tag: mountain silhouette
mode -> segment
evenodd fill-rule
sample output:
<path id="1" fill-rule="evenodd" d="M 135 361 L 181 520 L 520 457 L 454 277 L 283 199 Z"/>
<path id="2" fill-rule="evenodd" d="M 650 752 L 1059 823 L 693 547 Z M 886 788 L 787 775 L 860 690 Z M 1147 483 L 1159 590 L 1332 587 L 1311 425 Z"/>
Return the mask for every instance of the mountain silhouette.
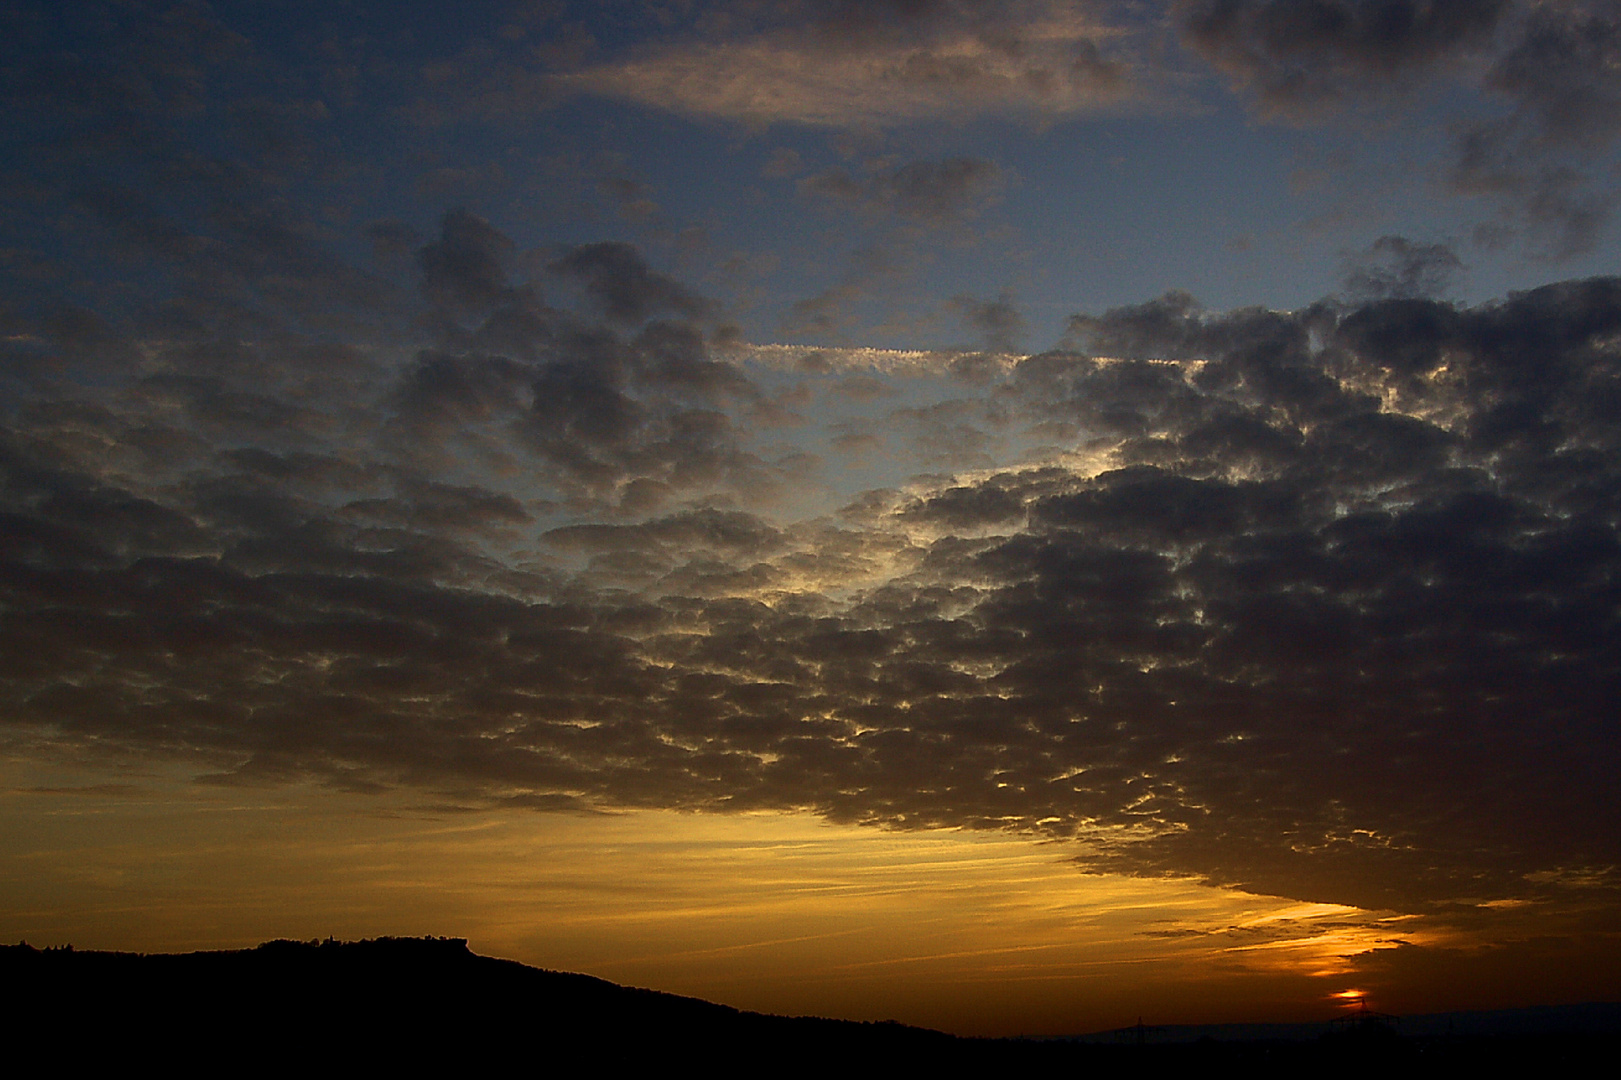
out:
<path id="1" fill-rule="evenodd" d="M 195 1064 L 278 1065 L 317 1060 L 373 1064 L 498 1065 L 527 1059 L 533 1063 L 648 1063 L 677 1059 L 788 1065 L 856 1058 L 870 1063 L 959 1059 L 991 1045 L 905 1025 L 769 1016 L 656 991 L 623 987 L 594 977 L 536 969 L 517 962 L 476 955 L 458 938 L 383 938 L 354 942 L 273 941 L 249 950 L 149 955 L 18 946 L 0 947 L 0 978 L 15 995 L 14 1030 L 102 1059 L 165 1055 Z"/>
<path id="2" fill-rule="evenodd" d="M 1376 1040 L 1324 1029 L 1316 1040 L 1244 1038 L 1149 1045 L 1105 1045 L 1077 1040 L 968 1039 L 888 1021 L 879 1023 L 768 1015 L 474 954 L 462 938 L 384 938 L 354 942 L 277 940 L 246 950 L 154 955 L 0 945 L 0 981 L 11 1000 L 5 1013 L 15 1046 L 44 1046 L 61 1065 L 159 1063 L 169 1071 L 254 1072 L 294 1068 L 575 1070 L 605 1066 L 697 1065 L 710 1071 L 801 1074 L 836 1069 L 864 1074 L 924 1068 L 953 1072 L 985 1068 L 1083 1068 L 1104 1074 L 1232 1067 L 1263 1076 L 1340 1063 L 1352 1065 L 1400 1059 L 1452 1067 L 1518 1062 L 1528 1067 L 1578 1063 L 1594 1053 L 1613 1054 L 1619 1043 L 1614 1031 L 1543 1031 L 1531 1034 L 1402 1034 L 1399 1024 Z"/>

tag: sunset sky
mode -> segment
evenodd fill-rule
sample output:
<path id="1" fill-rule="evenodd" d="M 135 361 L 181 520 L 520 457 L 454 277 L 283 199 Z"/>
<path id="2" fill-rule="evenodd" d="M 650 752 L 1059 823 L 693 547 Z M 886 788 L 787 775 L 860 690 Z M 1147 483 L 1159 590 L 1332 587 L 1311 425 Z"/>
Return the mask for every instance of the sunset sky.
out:
<path id="1" fill-rule="evenodd" d="M 1621 999 L 1621 287 L 1621 87 L 1621 10 L 1610 0 L 608 0 L 117 3 L 0 7 L 0 941 L 150 951 L 245 947 L 270 938 L 460 935 L 476 951 L 767 1011 L 906 1021 L 966 1034 L 1062 1034 L 1149 1023 L 1325 1019 L 1355 1002 L 1399 1013 Z"/>

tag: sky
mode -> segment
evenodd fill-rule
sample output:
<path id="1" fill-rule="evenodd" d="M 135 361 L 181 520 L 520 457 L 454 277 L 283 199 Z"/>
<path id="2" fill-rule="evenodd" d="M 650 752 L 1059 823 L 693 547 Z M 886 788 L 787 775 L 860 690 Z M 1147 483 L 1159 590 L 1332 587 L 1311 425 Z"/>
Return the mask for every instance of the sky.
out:
<path id="1" fill-rule="evenodd" d="M 6 4 L 0 34 L 0 940 L 146 951 L 244 947 L 272 938 L 462 935 L 476 951 L 766 1011 L 899 1020 L 966 1034 L 1069 1034 L 1137 1023 L 1319 1020 L 1361 1003 L 1395 1014 L 1621 999 L 1621 286 L 1621 12 L 1601 0 L 799 0 L 148 4 Z"/>

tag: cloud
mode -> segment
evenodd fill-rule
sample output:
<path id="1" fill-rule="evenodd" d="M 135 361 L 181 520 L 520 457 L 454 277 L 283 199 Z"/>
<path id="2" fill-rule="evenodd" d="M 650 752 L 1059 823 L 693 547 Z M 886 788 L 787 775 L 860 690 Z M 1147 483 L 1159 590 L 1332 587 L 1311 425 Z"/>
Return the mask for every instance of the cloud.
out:
<path id="1" fill-rule="evenodd" d="M 1588 252 L 1613 211 L 1614 195 L 1603 178 L 1621 126 L 1621 25 L 1611 5 L 1573 0 L 1559 3 L 1389 0 L 1316 0 L 1292 4 L 1274 0 L 1181 0 L 1174 8 L 1183 44 L 1217 70 L 1265 116 L 1295 123 L 1336 122 L 1339 112 L 1395 101 L 1418 110 L 1415 90 L 1444 76 L 1466 85 L 1474 101 L 1454 119 L 1455 138 L 1445 167 L 1449 185 L 1456 193 L 1484 197 L 1499 208 L 1504 220 L 1484 227 L 1483 238 L 1523 229 L 1541 255 L 1562 260 Z"/>
<path id="2" fill-rule="evenodd" d="M 729 504 L 762 467 L 744 451 L 751 384 L 673 323 L 626 333 L 556 311 L 534 358 L 445 350 L 365 373 L 371 401 L 414 433 L 397 442 L 388 423 L 254 427 L 209 389 L 193 421 L 157 392 L 43 390 L 9 406 L 3 459 L 2 693 L 10 742 L 174 755 L 241 783 L 300 777 L 585 805 L 809 809 L 843 822 L 1022 830 L 1066 839 L 1091 868 L 1187 875 L 1307 899 L 1442 913 L 1462 898 L 1560 901 L 1560 867 L 1612 865 L 1621 854 L 1612 716 L 1621 664 L 1615 653 L 1617 366 L 1621 281 L 1567 282 L 1470 309 L 1407 296 L 1282 311 L 1211 312 L 1180 295 L 1075 321 L 1104 359 L 1063 351 L 1030 356 L 963 398 L 886 417 L 883 431 L 941 442 L 967 469 L 866 498 L 837 524 L 779 520 Z M 1075 431 L 1068 448 L 1037 463 L 988 469 L 999 433 L 1020 428 Z M 109 462 L 83 448 L 92 432 L 146 433 L 150 454 Z M 338 418 L 357 384 L 344 384 L 298 410 Z M 476 447 L 492 465 L 467 478 Z"/>
<path id="3" fill-rule="evenodd" d="M 1450 245 L 1438 243 L 1420 244 L 1399 236 L 1388 235 L 1379 238 L 1366 250 L 1348 259 L 1343 280 L 1347 291 L 1353 298 L 1362 299 L 1437 297 L 1444 294 L 1464 265 Z"/>
<path id="4" fill-rule="evenodd" d="M 1470 123 L 1460 133 L 1452 156 L 1450 182 L 1459 192 L 1490 197 L 1505 207 L 1514 223 L 1528 227 L 1551 258 L 1563 259 L 1590 251 L 1612 214 L 1617 196 L 1603 178 L 1604 156 L 1613 150 L 1621 126 L 1621 19 L 1607 4 L 1538 5 L 1528 13 L 1512 46 L 1497 57 L 1485 77 L 1484 86 L 1508 101 L 1510 113 Z"/>
<path id="5" fill-rule="evenodd" d="M 1119 45 L 1120 33 L 1105 23 L 1100 5 L 1034 2 L 834 5 L 824 18 L 713 40 L 653 47 L 639 54 L 557 77 L 559 87 L 626 99 L 659 108 L 756 124 L 782 122 L 843 128 L 1000 113 L 1048 116 L 1095 112 L 1133 100 L 1142 94 L 1133 81 L 1133 64 Z"/>
<path id="6" fill-rule="evenodd" d="M 608 317 L 617 321 L 637 323 L 663 311 L 691 318 L 709 313 L 712 305 L 674 281 L 651 271 L 633 245 L 617 242 L 601 242 L 576 246 L 550 266 L 552 272 L 578 280 Z"/>
<path id="7" fill-rule="evenodd" d="M 1496 59 L 1486 77 L 1486 86 L 1511 98 L 1535 118 L 1540 137 L 1553 142 L 1589 147 L 1607 145 L 1621 132 L 1621 20 L 1610 5 L 1573 3 L 1536 6 L 1529 14 L 1522 34 L 1509 50 Z"/>
<path id="8" fill-rule="evenodd" d="M 889 240 L 852 252 L 848 267 L 837 282 L 818 293 L 794 303 L 783 321 L 783 329 L 789 334 L 809 334 L 823 337 L 835 334 L 841 329 L 850 309 L 869 297 L 881 284 L 893 282 L 904 274 L 911 254 L 907 236 L 894 235 Z"/>
<path id="9" fill-rule="evenodd" d="M 960 235 L 971 227 L 969 223 L 997 196 L 1004 174 L 996 162 L 960 155 L 936 160 L 922 159 L 899 163 L 885 159 L 869 162 L 861 173 L 832 169 L 798 180 L 799 192 L 837 204 L 841 210 L 854 210 L 886 228 L 878 241 L 851 253 L 847 267 L 837 281 L 815 294 L 793 303 L 783 321 L 784 332 L 828 337 L 839 333 L 853 309 L 906 276 L 920 260 L 919 250 L 925 240 L 936 230 L 949 230 Z"/>
<path id="10" fill-rule="evenodd" d="M 1431 76 L 1437 66 L 1488 44 L 1494 29 L 1512 5 L 1507 0 L 1307 0 L 1181 0 L 1174 7 L 1184 42 L 1243 90 L 1253 95 L 1259 107 L 1270 115 L 1299 117 L 1348 100 L 1361 100 L 1390 80 L 1413 82 Z"/>
<path id="11" fill-rule="evenodd" d="M 418 254 L 424 292 L 431 303 L 477 313 L 486 312 L 507 297 L 507 266 L 515 245 L 487 222 L 463 210 L 454 210 L 443 216 L 439 239 L 423 247 Z"/>
<path id="12" fill-rule="evenodd" d="M 458 210 L 444 216 L 439 239 L 422 248 L 424 299 L 438 309 L 449 303 L 481 316 L 472 326 L 436 327 L 442 344 L 419 352 L 390 391 L 392 448 L 415 468 L 438 468 L 466 451 L 496 462 L 526 461 L 543 471 L 555 497 L 603 500 L 624 498 L 643 506 L 657 493 L 738 484 L 758 494 L 770 471 L 741 448 L 735 422 L 722 408 L 729 403 L 757 407 L 764 398 L 731 364 L 711 358 L 701 330 L 684 320 L 704 318 L 716 310 L 711 302 L 651 268 L 636 247 L 607 241 L 570 247 L 546 267 L 553 277 L 578 285 L 592 317 L 544 305 L 533 282 L 510 282 L 505 262 L 512 243 L 486 222 Z"/>
<path id="13" fill-rule="evenodd" d="M 960 315 L 965 326 L 982 337 L 986 349 L 993 352 L 1012 353 L 1024 330 L 1024 319 L 1015 306 L 1009 294 L 1004 292 L 996 300 L 978 301 L 968 297 L 954 297 L 949 306 Z"/>

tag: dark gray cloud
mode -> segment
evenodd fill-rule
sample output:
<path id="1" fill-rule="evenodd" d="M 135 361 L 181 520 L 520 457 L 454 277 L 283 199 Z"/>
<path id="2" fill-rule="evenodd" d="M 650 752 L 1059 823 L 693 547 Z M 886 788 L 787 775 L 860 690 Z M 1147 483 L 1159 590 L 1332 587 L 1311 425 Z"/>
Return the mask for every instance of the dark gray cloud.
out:
<path id="1" fill-rule="evenodd" d="M 1611 4 L 1575 3 L 1561 5 L 1539 5 L 1530 12 L 1522 37 L 1495 61 L 1486 78 L 1487 86 L 1510 97 L 1535 117 L 1540 138 L 1586 147 L 1604 146 L 1621 133 L 1621 21 Z"/>
<path id="2" fill-rule="evenodd" d="M 463 210 L 446 213 L 442 221 L 439 238 L 423 247 L 418 254 L 425 297 L 433 304 L 477 314 L 485 314 L 508 296 L 508 267 L 514 247 L 513 243 L 487 222 Z"/>
<path id="3" fill-rule="evenodd" d="M 1454 191 L 1487 199 L 1503 217 L 1480 231 L 1484 241 L 1523 231 L 1540 254 L 1560 260 L 1588 252 L 1609 220 L 1616 200 L 1606 176 L 1621 125 L 1621 23 L 1612 4 L 1600 2 L 1533 3 L 1514 0 L 1308 0 L 1182 0 L 1175 8 L 1183 42 L 1251 98 L 1264 114 L 1293 121 L 1325 118 L 1338 111 L 1386 101 L 1444 73 L 1467 81 L 1475 91 L 1475 107 L 1456 116 L 1446 173 Z"/>
<path id="4" fill-rule="evenodd" d="M 611 500 L 634 490 L 644 502 L 655 488 L 666 492 L 734 483 L 756 488 L 769 470 L 740 449 L 737 431 L 724 406 L 762 402 L 758 390 L 731 365 L 711 358 L 702 329 L 687 322 L 654 319 L 705 316 L 715 309 L 709 301 L 652 269 L 635 247 L 618 242 L 574 246 L 547 266 L 550 274 L 579 284 L 587 313 L 547 306 L 534 283 L 510 277 L 512 242 L 487 222 L 460 210 L 444 215 L 438 238 L 422 247 L 418 257 L 427 312 L 417 323 L 440 339 L 435 347 L 420 350 L 388 389 L 384 425 L 391 451 L 416 468 L 441 469 L 468 452 L 488 463 L 525 461 L 526 467 L 539 468 L 554 497 Z"/>
<path id="5" fill-rule="evenodd" d="M 872 498 L 842 526 L 784 526 L 720 503 L 617 520 L 615 503 L 578 504 L 573 523 L 549 525 L 504 482 L 469 483 L 391 452 L 386 430 L 332 439 L 327 451 L 259 448 L 245 421 L 146 444 L 157 457 L 112 468 L 79 448 L 92 423 L 134 432 L 160 423 L 140 398 L 108 398 L 100 415 L 45 396 L 10 414 L 4 458 L 3 683 L 10 741 L 189 755 L 222 782 L 313 776 L 344 785 L 413 785 L 494 799 L 708 809 L 803 807 L 842 821 L 1023 830 L 1085 841 L 1087 865 L 1138 873 L 1186 873 L 1284 895 L 1437 912 L 1464 898 L 1558 900 L 1564 875 L 1621 858 L 1617 742 L 1621 399 L 1621 281 L 1602 279 L 1551 286 L 1474 309 L 1403 296 L 1289 312 L 1209 312 L 1181 295 L 1076 321 L 1108 358 L 1042 353 L 939 417 L 913 409 L 923 432 L 982 422 L 988 405 L 1028 426 L 1064 425 L 1088 460 L 921 482 L 909 495 Z M 727 413 L 680 400 L 728 401 L 736 373 L 706 369 L 700 337 L 675 335 L 688 367 L 675 374 L 651 358 L 678 346 L 581 326 L 558 328 L 542 359 L 424 353 L 379 397 L 427 441 L 494 423 L 559 476 L 721 491 L 737 458 Z M 160 483 L 164 448 L 185 446 L 185 483 Z M 527 531 L 552 555 L 517 557 Z"/>
<path id="6" fill-rule="evenodd" d="M 1264 110 L 1281 115 L 1297 115 L 1366 95 L 1377 81 L 1426 78 L 1436 64 L 1453 58 L 1462 51 L 1487 44 L 1494 29 L 1511 6 L 1510 0 L 1182 0 L 1175 6 L 1184 42 L 1256 99 Z"/>
<path id="7" fill-rule="evenodd" d="M 1512 224 L 1530 229 L 1551 257 L 1562 258 L 1587 252 L 1610 219 L 1617 198 L 1606 176 L 1606 157 L 1621 132 L 1621 19 L 1612 5 L 1576 3 L 1533 7 L 1511 47 L 1498 56 L 1485 77 L 1485 88 L 1503 97 L 1511 105 L 1509 114 L 1469 124 L 1460 136 L 1453 155 L 1451 182 L 1461 192 L 1492 197 L 1510 209 Z"/>
<path id="8" fill-rule="evenodd" d="M 851 252 L 846 269 L 833 284 L 792 304 L 782 323 L 786 333 L 836 337 L 857 309 L 877 296 L 892 296 L 895 288 L 925 256 L 922 242 L 936 229 L 962 236 L 972 220 L 992 202 L 1002 183 L 1002 169 L 992 161 L 967 156 L 933 160 L 916 160 L 899 164 L 888 158 L 868 162 L 859 173 L 837 168 L 799 179 L 799 192 L 837 204 L 842 214 L 852 209 L 884 227 L 886 232 L 875 242 Z"/>
<path id="9" fill-rule="evenodd" d="M 616 321 L 638 323 L 656 314 L 668 313 L 695 318 L 710 312 L 711 305 L 673 280 L 652 271 L 634 246 L 624 243 L 602 242 L 575 247 L 551 265 L 552 272 L 578 280 L 608 317 Z"/>
<path id="10" fill-rule="evenodd" d="M 853 309 L 903 278 L 912 252 L 904 241 L 894 241 L 861 248 L 851 254 L 848 266 L 837 282 L 814 295 L 795 302 L 783 321 L 784 331 L 794 334 L 813 334 L 823 338 L 836 336 L 850 317 Z"/>
<path id="11" fill-rule="evenodd" d="M 980 301 L 967 296 L 952 299 L 950 306 L 961 318 L 965 326 L 980 337 L 986 350 L 1008 353 L 1014 351 L 1025 330 L 1025 322 L 1009 294 L 1004 292 L 994 300 Z"/>
<path id="12" fill-rule="evenodd" d="M 1522 229 L 1531 234 L 1540 253 L 1556 261 L 1590 252 L 1602 230 L 1608 226 L 1617 199 L 1611 190 L 1597 185 L 1586 168 L 1544 154 L 1528 143 L 1524 129 L 1511 121 L 1479 125 L 1466 132 L 1457 143 L 1449 181 L 1459 193 L 1490 198 L 1502 206 L 1510 224 L 1487 225 L 1480 234 L 1489 243 L 1500 231 Z"/>
<path id="13" fill-rule="evenodd" d="M 1022 523 L 1028 514 L 1028 481 L 1022 477 L 1005 474 L 980 484 L 949 487 L 916 499 L 901 512 L 906 516 L 938 525 L 955 532 L 970 531 L 992 526 L 1006 527 Z"/>
<path id="14" fill-rule="evenodd" d="M 1358 300 L 1432 298 L 1443 296 L 1464 268 L 1463 263 L 1451 246 L 1443 243 L 1417 243 L 1400 236 L 1388 235 L 1379 238 L 1366 250 L 1348 258 L 1343 279 L 1346 292 Z"/>

